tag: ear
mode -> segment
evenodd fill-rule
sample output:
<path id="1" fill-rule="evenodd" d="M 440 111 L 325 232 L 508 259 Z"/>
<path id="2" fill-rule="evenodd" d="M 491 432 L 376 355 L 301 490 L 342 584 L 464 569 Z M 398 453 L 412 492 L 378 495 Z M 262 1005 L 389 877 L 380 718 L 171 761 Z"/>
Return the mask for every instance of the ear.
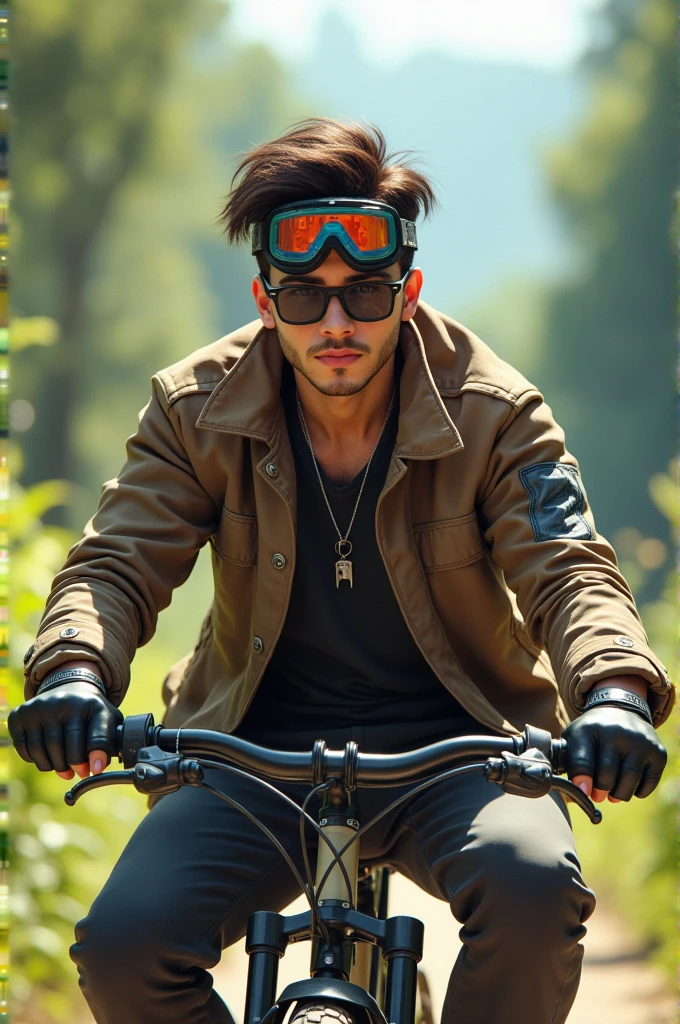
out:
<path id="1" fill-rule="evenodd" d="M 401 314 L 401 320 L 406 321 L 412 319 L 416 311 L 419 298 L 423 283 L 423 277 L 421 269 L 415 266 L 412 270 L 404 286 L 404 302 Z"/>
<path id="2" fill-rule="evenodd" d="M 258 312 L 264 326 L 269 329 L 273 329 L 277 326 L 272 311 L 273 301 L 267 297 L 260 275 L 256 275 L 253 279 L 251 288 Z"/>

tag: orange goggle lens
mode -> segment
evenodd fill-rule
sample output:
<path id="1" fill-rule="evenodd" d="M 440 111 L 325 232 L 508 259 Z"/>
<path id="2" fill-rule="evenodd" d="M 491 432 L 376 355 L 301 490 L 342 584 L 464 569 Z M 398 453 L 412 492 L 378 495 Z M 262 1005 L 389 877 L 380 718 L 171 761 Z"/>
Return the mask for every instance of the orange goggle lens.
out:
<path id="1" fill-rule="evenodd" d="M 359 213 L 313 213 L 282 218 L 275 226 L 275 240 L 276 248 L 280 253 L 309 254 L 318 249 L 319 245 L 328 235 L 347 236 L 359 254 L 373 254 L 386 251 L 393 244 L 390 219 L 385 216 Z"/>

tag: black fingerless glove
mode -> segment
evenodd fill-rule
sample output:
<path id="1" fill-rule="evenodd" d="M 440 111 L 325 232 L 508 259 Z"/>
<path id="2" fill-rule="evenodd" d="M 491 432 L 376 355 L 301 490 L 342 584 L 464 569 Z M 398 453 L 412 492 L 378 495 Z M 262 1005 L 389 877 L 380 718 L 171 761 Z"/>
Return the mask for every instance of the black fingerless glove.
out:
<path id="1" fill-rule="evenodd" d="M 655 789 L 659 782 L 667 761 L 667 754 L 654 728 L 637 713 L 619 708 L 602 706 L 587 710 L 566 728 L 562 736 L 568 741 L 567 766 L 569 778 L 580 775 L 593 777 L 593 789 L 603 790 L 616 799 L 627 801 L 633 796 L 646 797 Z"/>
<path id="2" fill-rule="evenodd" d="M 13 743 L 20 756 L 26 761 L 35 763 L 39 770 L 66 772 L 71 765 L 87 763 L 90 750 L 101 750 L 110 755 L 115 752 L 116 727 L 123 722 L 123 714 L 91 683 L 80 680 L 49 686 L 25 703 L 12 710 L 8 718 L 8 728 Z"/>

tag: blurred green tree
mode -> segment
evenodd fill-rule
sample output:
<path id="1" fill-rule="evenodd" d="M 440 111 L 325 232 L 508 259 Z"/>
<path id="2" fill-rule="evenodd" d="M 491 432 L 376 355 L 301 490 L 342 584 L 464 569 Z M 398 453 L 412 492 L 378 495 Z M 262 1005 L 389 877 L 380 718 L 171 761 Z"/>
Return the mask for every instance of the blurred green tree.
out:
<path id="1" fill-rule="evenodd" d="M 653 474 L 665 471 L 675 451 L 675 262 L 671 234 L 676 177 L 675 140 L 676 105 L 675 6 L 670 0 L 609 0 L 598 14 L 597 44 L 584 59 L 583 70 L 591 81 L 592 108 L 573 138 L 548 152 L 548 171 L 557 208 L 583 255 L 577 274 L 552 290 L 546 312 L 542 358 L 536 374 L 582 466 L 589 494 L 601 531 L 613 536 L 623 527 L 635 527 L 644 534 L 666 537 L 669 528 L 641 485 Z M 650 582 L 658 590 L 664 576 L 657 574 Z"/>
<path id="2" fill-rule="evenodd" d="M 636 530 L 640 539 L 667 538 L 668 526 L 646 493 L 645 483 L 654 473 L 665 472 L 675 450 L 675 325 L 674 294 L 676 267 L 670 235 L 676 173 L 674 7 L 670 0 L 612 0 L 592 15 L 598 22 L 592 37 L 601 40 L 584 59 L 581 68 L 590 96 L 590 109 L 572 137 L 545 152 L 547 181 L 557 210 L 573 243 L 571 262 L 559 279 L 538 280 L 516 275 L 463 319 L 495 349 L 540 386 L 566 433 L 568 447 L 578 457 L 599 530 L 618 544 L 618 532 Z M 664 585 L 663 559 L 657 559 L 657 571 L 645 572 L 644 600 L 651 599 Z"/>
<path id="3" fill-rule="evenodd" d="M 77 404 L 73 411 L 71 439 L 81 486 L 72 508 L 72 524 L 79 528 L 92 511 L 102 480 L 117 474 L 124 456 L 123 439 L 135 429 L 137 412 L 148 402 L 150 374 L 256 317 L 249 286 L 255 267 L 247 247 L 228 248 L 215 223 L 239 150 L 278 132 L 305 109 L 288 90 L 285 72 L 262 48 L 251 47 L 241 50 L 202 48 L 199 56 L 190 54 L 178 65 L 158 107 L 153 144 L 140 168 L 120 188 L 114 209 L 100 240 L 100 255 L 91 270 L 86 299 L 88 329 L 91 340 L 84 353 Z"/>
<path id="4" fill-rule="evenodd" d="M 85 912 L 87 903 L 104 877 L 112 852 L 106 846 L 117 843 L 118 819 L 136 809 L 125 802 L 83 810 L 68 821 L 59 806 L 65 785 L 53 775 L 41 773 L 9 750 L 10 784 L 12 889 L 10 898 L 12 954 L 11 992 L 13 1017 L 29 1024 L 49 1024 L 74 1019 L 83 1002 L 67 954 L 74 921 Z M 8 701 L 11 706 L 23 701 L 23 676 L 20 652 L 35 633 L 52 579 L 75 537 L 62 527 L 44 525 L 45 512 L 68 499 L 68 484 L 54 480 L 41 482 L 26 490 L 14 484 L 12 488 L 10 531 L 12 578 L 10 590 L 10 615 L 13 627 Z M 32 317 L 14 322 L 13 343 L 16 353 L 58 341 L 57 323 L 46 318 Z M 12 452 L 12 472 L 16 477 L 22 453 L 15 447 Z M 3 796 L 8 766 L 4 757 L 2 767 Z M 7 815 L 6 803 L 3 797 L 2 822 L 3 828 Z"/>
<path id="5" fill-rule="evenodd" d="M 67 520 L 78 527 L 90 513 L 102 479 L 120 468 L 123 438 L 134 429 L 136 412 L 147 402 L 149 373 L 243 322 L 248 279 L 243 259 L 226 255 L 215 224 L 236 149 L 279 129 L 304 109 L 291 98 L 284 70 L 261 48 L 233 47 L 227 33 L 228 5 L 220 0 L 122 0 L 115 4 L 92 4 L 85 0 L 19 0 L 15 15 L 13 165 L 13 309 L 20 317 L 44 313 L 58 323 L 64 344 L 13 358 L 13 390 L 36 409 L 36 424 L 25 433 L 23 483 L 56 477 L 78 482 Z M 233 307 L 234 320 L 217 333 L 217 303 L 222 315 Z"/>
<path id="6" fill-rule="evenodd" d="M 68 785 L 51 773 L 42 773 L 12 752 L 10 794 L 11 838 L 11 997 L 13 1018 L 25 1024 L 56 1024 L 77 1019 L 85 1010 L 74 967 L 68 956 L 75 921 L 84 916 L 133 827 L 145 811 L 143 798 L 118 792 L 67 811 L 61 800 Z M 45 481 L 24 491 L 15 485 L 12 498 L 12 583 L 11 618 L 17 634 L 33 635 L 52 577 L 63 561 L 67 548 L 75 537 L 62 527 L 44 525 L 44 512 L 68 497 L 68 486 L 58 481 Z M 22 702 L 23 672 L 14 664 L 10 674 L 10 703 Z"/>
<path id="7" fill-rule="evenodd" d="M 13 183 L 12 256 L 14 263 L 12 300 L 15 310 L 27 316 L 38 311 L 55 319 L 68 343 L 44 354 L 29 397 L 40 410 L 42 429 L 27 438 L 27 475 L 31 480 L 74 475 L 73 451 L 69 436 L 73 404 L 77 400 L 89 338 L 84 320 L 85 289 L 98 254 L 100 237 L 122 184 L 139 166 L 153 142 L 158 105 L 167 79 L 192 35 L 212 29 L 225 10 L 216 0 L 121 0 L 115 4 L 92 4 L 85 0 L 19 0 L 14 9 L 13 80 Z M 15 360 L 16 384 L 24 388 L 23 360 Z"/>

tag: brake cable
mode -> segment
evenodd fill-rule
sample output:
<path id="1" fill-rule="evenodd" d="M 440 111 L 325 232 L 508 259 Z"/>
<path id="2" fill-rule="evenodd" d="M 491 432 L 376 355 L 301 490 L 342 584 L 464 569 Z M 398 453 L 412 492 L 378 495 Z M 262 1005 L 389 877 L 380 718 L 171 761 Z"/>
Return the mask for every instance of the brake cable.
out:
<path id="1" fill-rule="evenodd" d="M 331 785 L 331 779 L 314 787 L 306 796 L 300 808 L 302 812 L 299 819 L 300 844 L 309 890 L 312 897 L 315 911 L 315 916 L 326 942 L 330 944 L 330 934 L 318 911 L 318 907 L 313 878 L 305 838 L 305 831 L 306 809 L 311 799 L 320 792 L 329 789 Z M 343 870 L 343 874 L 348 890 L 348 899 L 351 906 L 352 898 L 351 882 L 345 864 L 337 857 L 337 863 Z M 325 839 L 329 839 L 320 827 L 318 834 L 323 834 Z M 335 855 L 335 848 L 330 844 L 333 850 Z"/>
<path id="2" fill-rule="evenodd" d="M 273 844 L 290 868 L 303 892 L 308 895 L 305 882 L 284 846 L 270 830 L 239 802 L 223 793 L 216 788 L 205 782 L 200 782 L 197 787 L 207 790 L 241 813 L 261 830 Z"/>
<path id="3" fill-rule="evenodd" d="M 338 857 L 342 858 L 351 845 L 359 839 L 365 832 L 402 803 L 435 784 L 448 778 L 474 771 L 483 770 L 486 762 L 477 762 L 447 770 L 421 783 L 398 798 L 377 814 L 373 819 L 362 826 L 358 830 L 338 852 Z M 331 863 L 322 877 L 316 893 L 317 899 L 335 865 Z"/>
<path id="4" fill-rule="evenodd" d="M 334 859 L 334 863 L 330 865 L 331 871 L 336 865 L 340 869 L 348 891 L 348 901 L 352 902 L 352 888 L 346 866 L 340 859 L 340 855 L 324 831 L 305 809 L 309 800 L 318 790 L 326 786 L 334 780 L 329 780 L 313 790 L 308 794 L 302 806 L 298 805 L 295 801 L 266 780 L 233 766 L 200 758 L 195 758 L 201 765 L 237 774 L 249 780 L 253 780 L 279 797 L 292 807 L 312 826 L 315 831 L 324 841 L 328 847 Z"/>
<path id="5" fill-rule="evenodd" d="M 352 906 L 352 888 L 346 866 L 329 838 L 324 831 L 305 809 L 313 796 L 321 790 L 328 787 L 331 782 L 325 782 L 308 793 L 302 807 L 284 793 L 267 781 L 234 766 L 201 758 L 194 758 L 201 766 L 222 770 L 254 781 L 282 799 L 300 815 L 300 824 L 302 835 L 302 853 L 307 879 L 306 883 L 280 843 L 266 827 L 237 802 L 228 800 L 219 791 L 204 782 L 200 785 L 219 796 L 236 809 L 241 810 L 248 819 L 252 821 L 269 837 L 285 858 L 309 903 L 315 923 L 324 938 L 328 938 L 328 931 L 319 914 L 311 871 L 304 838 L 304 821 L 309 822 L 315 831 L 324 841 L 330 850 L 333 860 L 330 866 L 331 871 L 337 864 L 342 874 L 348 893 L 348 901 Z"/>

